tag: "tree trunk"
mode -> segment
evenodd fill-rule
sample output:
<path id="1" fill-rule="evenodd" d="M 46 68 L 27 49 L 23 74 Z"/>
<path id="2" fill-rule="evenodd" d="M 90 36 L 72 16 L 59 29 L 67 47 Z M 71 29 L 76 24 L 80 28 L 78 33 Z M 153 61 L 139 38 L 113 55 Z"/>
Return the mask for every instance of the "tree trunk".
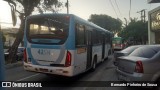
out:
<path id="1" fill-rule="evenodd" d="M 24 28 L 25 24 L 23 23 L 25 23 L 25 19 L 22 19 L 21 17 L 21 24 L 16 36 L 16 38 L 14 42 L 10 48 L 9 51 L 9 55 L 8 60 L 9 62 L 7 63 L 13 63 L 17 61 L 16 58 L 17 54 L 16 56 L 17 50 L 17 49 L 20 43 L 22 42 L 24 33 Z"/>

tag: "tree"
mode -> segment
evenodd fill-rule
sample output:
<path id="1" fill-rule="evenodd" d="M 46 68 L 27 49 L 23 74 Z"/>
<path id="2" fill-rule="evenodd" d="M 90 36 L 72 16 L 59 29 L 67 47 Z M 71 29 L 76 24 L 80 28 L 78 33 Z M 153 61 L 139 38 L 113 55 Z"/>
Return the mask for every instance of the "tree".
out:
<path id="1" fill-rule="evenodd" d="M 3 0 L 9 3 L 8 4 L 11 6 L 13 21 L 14 23 L 13 24 L 14 26 L 16 22 L 15 13 L 13 12 L 17 12 L 19 14 L 19 18 L 21 22 L 20 27 L 16 36 L 16 40 L 14 42 L 12 46 L 9 50 L 9 61 L 10 63 L 15 61 L 15 57 L 17 52 L 17 49 L 20 43 L 21 41 L 22 43 L 23 38 L 24 26 L 26 17 L 32 14 L 33 11 L 37 10 L 41 13 L 48 11 L 57 12 L 58 12 L 60 7 L 62 7 L 62 4 L 64 3 L 57 1 L 59 0 Z"/>
<path id="2" fill-rule="evenodd" d="M 101 14 L 99 15 L 96 14 L 92 14 L 89 19 L 89 21 L 90 21 L 100 26 L 101 27 L 113 32 L 114 34 L 120 31 L 122 26 L 122 21 L 119 19 L 112 18 L 111 16 Z"/>
<path id="3" fill-rule="evenodd" d="M 122 37 L 126 40 L 130 41 L 131 38 L 135 43 L 145 44 L 147 42 L 148 38 L 148 28 L 147 30 L 148 26 L 147 22 L 138 21 L 135 19 L 131 19 L 131 22 L 121 30 L 122 31 L 118 33 L 118 36 Z"/>
<path id="4" fill-rule="evenodd" d="M 2 40 L 4 44 L 6 42 L 6 38 L 3 33 Z"/>

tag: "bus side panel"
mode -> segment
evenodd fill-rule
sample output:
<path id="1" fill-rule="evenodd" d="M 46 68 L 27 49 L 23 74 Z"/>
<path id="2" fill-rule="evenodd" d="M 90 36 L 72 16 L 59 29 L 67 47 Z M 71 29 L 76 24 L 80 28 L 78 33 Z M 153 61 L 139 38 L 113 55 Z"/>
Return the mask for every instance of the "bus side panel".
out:
<path id="1" fill-rule="evenodd" d="M 102 60 L 102 45 L 95 45 L 97 46 L 93 46 L 93 50 L 92 55 L 93 55 L 92 58 L 94 61 L 95 55 L 97 58 L 97 63 L 101 62 Z"/>
<path id="2" fill-rule="evenodd" d="M 108 44 L 105 44 L 105 58 L 109 57 L 108 56 L 109 46 Z"/>
<path id="3" fill-rule="evenodd" d="M 80 73 L 85 72 L 87 63 L 87 51 L 86 47 L 78 47 L 80 48 L 76 47 L 76 39 L 75 32 L 76 34 L 75 26 L 77 22 L 78 20 L 79 22 L 79 19 L 75 17 L 72 17 L 71 23 L 73 23 L 71 25 L 70 32 L 72 36 L 71 36 L 73 47 L 74 45 L 74 53 L 73 68 L 73 74 L 76 75 Z M 70 43 L 67 44 L 70 45 Z"/>
<path id="4" fill-rule="evenodd" d="M 108 43 L 104 46 L 106 46 L 105 49 L 106 51 L 105 56 L 106 54 L 105 58 L 107 58 L 109 55 L 109 50 L 111 49 L 111 45 Z"/>
<path id="5" fill-rule="evenodd" d="M 87 69 L 86 68 L 87 63 L 86 65 L 87 61 L 87 53 L 86 48 L 77 48 L 74 53 L 75 53 L 74 66 L 74 74 L 78 74 L 83 72 Z"/>

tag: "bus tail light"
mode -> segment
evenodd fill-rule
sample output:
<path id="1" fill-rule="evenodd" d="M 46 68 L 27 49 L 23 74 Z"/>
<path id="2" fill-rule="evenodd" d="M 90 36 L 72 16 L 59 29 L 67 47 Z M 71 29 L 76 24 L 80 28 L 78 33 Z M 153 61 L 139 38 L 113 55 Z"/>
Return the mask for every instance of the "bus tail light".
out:
<path id="1" fill-rule="evenodd" d="M 67 52 L 65 64 L 66 67 L 71 66 L 71 58 L 72 56 L 70 52 L 68 50 Z"/>
<path id="2" fill-rule="evenodd" d="M 143 73 L 144 71 L 143 70 L 143 66 L 142 61 L 136 61 L 135 72 L 139 73 Z"/>
<path id="3" fill-rule="evenodd" d="M 26 49 L 25 47 L 23 55 L 24 61 L 25 62 L 27 63 L 27 54 Z"/>

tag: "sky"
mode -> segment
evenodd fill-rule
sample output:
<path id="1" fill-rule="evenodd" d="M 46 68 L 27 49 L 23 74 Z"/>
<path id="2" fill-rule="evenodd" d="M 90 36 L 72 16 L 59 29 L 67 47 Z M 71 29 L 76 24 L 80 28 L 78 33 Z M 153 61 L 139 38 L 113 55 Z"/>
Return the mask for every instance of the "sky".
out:
<path id="1" fill-rule="evenodd" d="M 69 0 L 69 12 L 70 14 L 74 14 L 86 20 L 88 20 L 91 14 L 105 14 L 110 16 L 114 18 L 118 18 L 124 21 L 124 18 L 129 19 L 130 1 L 130 0 Z M 156 3 L 150 4 L 147 3 L 147 0 L 131 0 L 131 7 L 130 17 L 135 18 L 133 17 L 140 19 L 140 13 L 136 13 L 139 11 L 143 9 L 146 9 L 146 15 L 148 14 L 148 10 L 149 11 L 159 6 L 160 6 L 160 3 Z M 0 13 L 1 11 L 0 18 L 0 22 L 12 23 L 11 15 L 11 11 L 9 5 L 5 1 L 1 0 L 0 1 Z M 67 9 L 65 8 L 64 8 L 58 13 L 67 13 Z M 68 0 L 61 0 L 62 2 L 66 2 Z M 19 19 L 18 22 L 19 23 L 20 23 Z M 148 18 L 147 16 L 146 19 Z"/>

